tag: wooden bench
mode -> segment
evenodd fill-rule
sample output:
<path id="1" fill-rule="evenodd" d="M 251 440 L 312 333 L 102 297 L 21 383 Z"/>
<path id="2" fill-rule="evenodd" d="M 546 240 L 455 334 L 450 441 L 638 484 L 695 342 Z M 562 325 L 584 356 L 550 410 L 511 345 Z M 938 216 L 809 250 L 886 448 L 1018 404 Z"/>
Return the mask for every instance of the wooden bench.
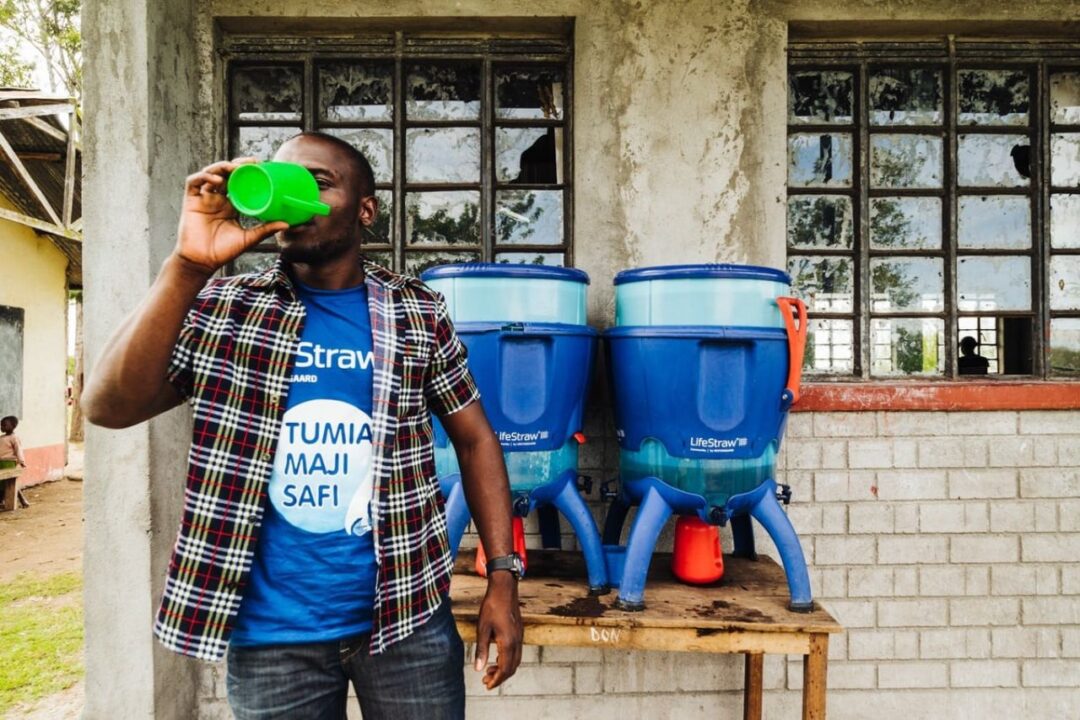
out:
<path id="1" fill-rule="evenodd" d="M 17 480 L 23 469 L 17 466 L 12 468 L 4 468 L 0 469 L 0 504 L 0 511 L 11 511 L 15 510 L 17 503 L 22 499 L 18 496 L 21 494 L 17 489 Z"/>
<path id="2" fill-rule="evenodd" d="M 644 650 L 744 654 L 744 720 L 759 720 L 762 716 L 764 653 L 803 655 L 802 713 L 804 720 L 825 719 L 828 635 L 842 631 L 842 627 L 820 606 L 810 613 L 793 613 L 787 609 L 788 591 L 783 570 L 769 558 L 753 560 L 725 556 L 726 576 L 713 586 L 695 587 L 677 582 L 670 574 L 670 554 L 655 554 L 645 594 L 646 610 L 628 613 L 614 608 L 616 592 L 597 598 L 588 595 L 582 557 L 579 553 L 529 550 L 527 576 L 519 586 L 525 644 Z M 475 625 L 487 582 L 473 572 L 474 552 L 463 549 L 457 559 L 451 592 L 453 612 L 464 641 L 475 642 Z"/>

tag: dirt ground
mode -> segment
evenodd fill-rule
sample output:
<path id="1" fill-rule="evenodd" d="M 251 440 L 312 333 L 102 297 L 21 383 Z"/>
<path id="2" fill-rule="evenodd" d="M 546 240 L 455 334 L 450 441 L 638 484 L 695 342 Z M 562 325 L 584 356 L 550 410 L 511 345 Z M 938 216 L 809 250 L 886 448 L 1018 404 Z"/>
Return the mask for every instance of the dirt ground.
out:
<path id="1" fill-rule="evenodd" d="M 66 572 L 81 572 L 83 549 L 83 524 L 81 447 L 70 458 L 76 461 L 67 471 L 69 476 L 78 477 L 79 481 L 65 479 L 22 489 L 31 507 L 0 513 L 0 546 L 4 551 L 4 560 L 0 564 L 0 583 L 8 582 L 20 574 L 28 574 L 43 578 Z M 7 720 L 77 720 L 81 713 L 84 694 L 82 681 L 72 687 L 31 704 L 15 708 L 6 715 Z"/>

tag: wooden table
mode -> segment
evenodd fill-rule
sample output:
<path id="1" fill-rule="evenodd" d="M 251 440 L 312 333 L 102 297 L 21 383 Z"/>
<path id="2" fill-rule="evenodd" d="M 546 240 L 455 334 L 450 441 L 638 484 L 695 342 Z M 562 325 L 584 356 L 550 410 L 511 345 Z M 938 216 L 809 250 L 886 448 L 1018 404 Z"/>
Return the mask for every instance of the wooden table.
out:
<path id="1" fill-rule="evenodd" d="M 615 610 L 616 591 L 601 597 L 588 596 L 582 555 L 570 552 L 530 550 L 528 554 L 528 574 L 519 587 L 525 644 L 573 646 L 600 648 L 744 654 L 745 659 L 744 720 L 761 719 L 764 653 L 800 654 L 804 657 L 802 709 L 803 720 L 825 719 L 828 636 L 843 629 L 828 613 L 818 607 L 811 613 L 793 613 L 787 609 L 788 591 L 783 571 L 773 560 L 763 557 L 755 561 L 725 556 L 726 576 L 718 583 L 697 588 L 677 582 L 670 573 L 670 554 L 655 553 L 645 593 L 646 610 L 637 613 Z M 475 624 L 487 582 L 473 571 L 474 553 L 463 549 L 457 559 L 451 592 L 457 628 L 466 642 L 476 642 Z"/>

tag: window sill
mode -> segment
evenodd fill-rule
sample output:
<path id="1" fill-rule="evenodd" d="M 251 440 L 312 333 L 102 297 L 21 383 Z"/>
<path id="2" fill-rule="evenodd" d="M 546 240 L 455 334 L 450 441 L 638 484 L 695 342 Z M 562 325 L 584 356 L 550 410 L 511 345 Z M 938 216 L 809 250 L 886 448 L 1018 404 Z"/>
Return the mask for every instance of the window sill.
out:
<path id="1" fill-rule="evenodd" d="M 808 383 L 803 385 L 800 399 L 791 411 L 804 412 L 919 411 L 1063 410 L 1080 409 L 1080 382 L 1029 381 L 978 381 L 891 383 Z"/>

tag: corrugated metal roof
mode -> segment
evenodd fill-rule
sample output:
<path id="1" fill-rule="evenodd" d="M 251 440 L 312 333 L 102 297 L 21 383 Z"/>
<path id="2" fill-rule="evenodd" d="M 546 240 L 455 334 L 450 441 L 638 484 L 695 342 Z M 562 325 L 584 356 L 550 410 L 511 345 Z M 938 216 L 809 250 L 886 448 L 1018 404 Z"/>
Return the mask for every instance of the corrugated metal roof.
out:
<path id="1" fill-rule="evenodd" d="M 40 189 L 58 216 L 62 219 L 67 152 L 67 142 L 44 130 L 31 120 L 26 118 L 0 120 L 0 130 L 16 152 L 28 173 Z M 47 222 L 53 221 L 5 154 L 0 153 L 0 191 L 22 213 Z M 67 273 L 69 286 L 82 287 L 81 243 L 54 234 L 41 232 L 48 237 L 69 260 Z M 59 103 L 70 103 L 70 99 L 24 90 L 0 89 L 0 107 L 6 108 Z M 81 218 L 81 154 L 76 149 L 75 182 L 71 217 L 73 221 Z M 68 131 L 54 114 L 37 118 L 66 137 Z"/>

